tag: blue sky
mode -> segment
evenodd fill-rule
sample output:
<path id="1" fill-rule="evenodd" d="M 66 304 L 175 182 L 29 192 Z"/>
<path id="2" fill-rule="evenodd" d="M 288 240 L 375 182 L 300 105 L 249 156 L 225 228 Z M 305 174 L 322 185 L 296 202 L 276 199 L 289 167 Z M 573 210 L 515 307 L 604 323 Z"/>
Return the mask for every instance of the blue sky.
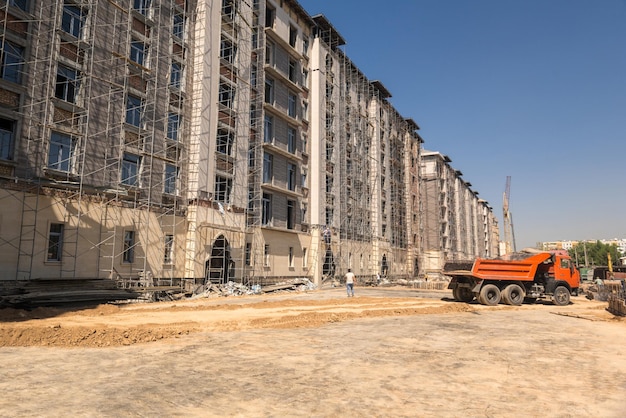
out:
<path id="1" fill-rule="evenodd" d="M 375 0 L 300 0 L 301 5 L 312 15 L 323 13 L 347 41 L 344 50 L 369 79 L 381 81 L 393 95 L 390 100 L 403 116 L 413 118 L 420 126 L 425 148 L 447 154 L 452 160 L 452 165 L 492 207 L 502 227 L 502 198 L 507 176 L 511 176 L 510 210 L 512 214 L 517 248 L 532 246 L 539 241 L 626 238 L 626 23 L 626 0 L 397 0 L 382 2 Z"/>

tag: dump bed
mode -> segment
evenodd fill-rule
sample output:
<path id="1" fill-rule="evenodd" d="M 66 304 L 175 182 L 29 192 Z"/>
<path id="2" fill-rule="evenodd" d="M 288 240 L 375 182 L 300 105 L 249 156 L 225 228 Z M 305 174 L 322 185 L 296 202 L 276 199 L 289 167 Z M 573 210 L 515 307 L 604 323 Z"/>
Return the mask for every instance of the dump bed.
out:
<path id="1" fill-rule="evenodd" d="M 532 254 L 528 257 L 520 260 L 484 259 L 479 258 L 475 260 L 471 271 L 454 271 L 445 273 L 451 276 L 471 276 L 483 280 L 498 280 L 533 281 L 538 268 L 544 262 L 551 259 L 552 254 L 546 252 L 536 254 Z"/>

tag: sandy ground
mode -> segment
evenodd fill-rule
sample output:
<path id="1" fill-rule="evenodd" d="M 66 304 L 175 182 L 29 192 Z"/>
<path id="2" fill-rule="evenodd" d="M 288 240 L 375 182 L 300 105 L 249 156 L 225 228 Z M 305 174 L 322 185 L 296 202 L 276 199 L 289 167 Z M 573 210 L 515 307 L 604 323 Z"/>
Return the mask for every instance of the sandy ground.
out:
<path id="1" fill-rule="evenodd" d="M 626 412 L 626 322 L 606 312 L 606 303 L 573 296 L 571 305 L 559 308 L 548 303 L 511 307 L 503 305 L 492 307 L 451 301 L 449 292 L 426 292 L 407 289 L 357 288 L 357 298 L 347 298 L 341 288 L 309 292 L 118 306 L 106 305 L 85 309 L 40 308 L 29 312 L 0 308 L 0 392 L 1 416 L 99 417 L 208 416 L 265 417 L 415 416 L 424 417 L 624 417 Z"/>

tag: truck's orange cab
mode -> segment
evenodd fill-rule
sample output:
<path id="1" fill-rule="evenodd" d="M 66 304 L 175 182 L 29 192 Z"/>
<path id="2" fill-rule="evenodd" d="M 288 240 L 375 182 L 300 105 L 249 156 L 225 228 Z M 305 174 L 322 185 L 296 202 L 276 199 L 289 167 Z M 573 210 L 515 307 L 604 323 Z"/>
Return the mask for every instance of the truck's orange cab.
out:
<path id="1" fill-rule="evenodd" d="M 554 274 L 555 280 L 560 281 L 564 281 L 568 283 L 572 289 L 579 287 L 580 283 L 580 273 L 574 266 L 571 259 L 567 256 L 559 255 L 555 255 L 556 261 L 554 264 Z"/>

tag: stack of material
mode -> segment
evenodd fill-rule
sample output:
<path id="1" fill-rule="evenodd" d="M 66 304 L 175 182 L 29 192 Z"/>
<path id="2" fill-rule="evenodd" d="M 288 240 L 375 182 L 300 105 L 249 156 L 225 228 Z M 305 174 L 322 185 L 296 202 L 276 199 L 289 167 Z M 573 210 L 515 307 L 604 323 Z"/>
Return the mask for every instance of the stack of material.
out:
<path id="1" fill-rule="evenodd" d="M 620 316 L 626 316 L 626 282 L 625 278 L 620 280 L 610 280 L 604 281 L 605 285 L 607 284 L 612 287 L 612 293 L 608 297 L 608 306 L 607 310 L 613 314 Z"/>
<path id="2" fill-rule="evenodd" d="M 626 303 L 624 297 L 617 295 L 611 294 L 608 298 L 608 306 L 607 310 L 614 315 L 621 316 L 626 316 Z"/>
<path id="3" fill-rule="evenodd" d="M 116 281 L 107 279 L 79 278 L 53 278 L 32 280 L 17 283 L 14 287 L 5 290 L 0 296 L 0 307 L 29 307 L 68 304 L 91 303 L 96 302 L 100 303 L 118 300 L 133 299 L 138 297 L 139 293 L 132 289 L 118 289 Z"/>

